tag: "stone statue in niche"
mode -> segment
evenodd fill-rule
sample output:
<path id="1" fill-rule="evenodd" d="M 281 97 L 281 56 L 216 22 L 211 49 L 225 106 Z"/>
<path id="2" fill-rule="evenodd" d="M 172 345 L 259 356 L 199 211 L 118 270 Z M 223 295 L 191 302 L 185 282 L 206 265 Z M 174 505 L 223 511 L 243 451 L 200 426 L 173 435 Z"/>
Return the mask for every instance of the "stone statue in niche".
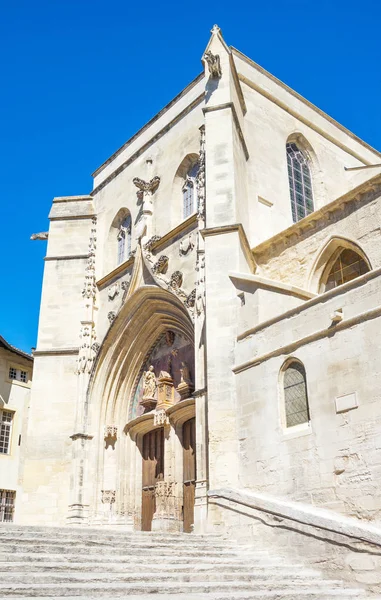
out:
<path id="1" fill-rule="evenodd" d="M 167 346 L 171 346 L 174 344 L 175 338 L 175 334 L 173 331 L 169 330 L 167 332 L 166 330 L 165 337 Z"/>
<path id="2" fill-rule="evenodd" d="M 143 400 L 148 399 L 154 399 L 157 385 L 156 381 L 156 377 L 154 371 L 154 367 L 151 365 L 148 370 L 143 373 L 144 382 L 143 380 Z"/>
<path id="3" fill-rule="evenodd" d="M 180 374 L 181 376 L 180 383 L 184 383 L 191 384 L 191 380 L 188 366 L 187 365 L 183 360 L 181 363 Z"/>

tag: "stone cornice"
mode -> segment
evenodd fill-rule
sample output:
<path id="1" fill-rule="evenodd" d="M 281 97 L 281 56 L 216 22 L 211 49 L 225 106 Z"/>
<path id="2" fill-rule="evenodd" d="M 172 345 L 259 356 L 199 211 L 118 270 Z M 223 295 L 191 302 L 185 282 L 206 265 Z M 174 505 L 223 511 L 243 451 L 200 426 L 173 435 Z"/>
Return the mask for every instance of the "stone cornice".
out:
<path id="1" fill-rule="evenodd" d="M 134 264 L 135 259 L 133 255 L 128 260 L 122 263 L 102 278 L 96 282 L 98 289 L 102 289 L 107 284 L 112 282 L 112 280 L 124 273 L 130 266 Z"/>
<path id="2" fill-rule="evenodd" d="M 54 197 L 53 199 L 53 203 L 68 202 L 89 201 L 93 201 L 92 197 L 89 195 L 77 195 L 79 196 L 74 196 Z"/>
<path id="3" fill-rule="evenodd" d="M 203 238 L 216 235 L 222 235 L 234 232 L 238 232 L 243 252 L 248 263 L 252 269 L 252 272 L 255 273 L 257 267 L 245 232 L 241 223 L 236 224 L 214 227 L 210 228 L 206 228 L 200 231 Z"/>
<path id="4" fill-rule="evenodd" d="M 111 181 L 122 172 L 140 156 L 145 151 L 165 134 L 183 118 L 204 100 L 205 92 L 203 92 L 182 111 L 164 127 L 159 131 L 127 159 L 97 186 L 94 189 L 91 193 L 92 198 Z M 103 165 L 106 166 L 107 162 Z M 148 127 L 149 123 L 146 127 Z"/>
<path id="5" fill-rule="evenodd" d="M 316 224 L 326 219 L 331 214 L 341 211 L 344 205 L 359 200 L 362 196 L 370 191 L 381 190 L 381 174 L 378 175 L 360 185 L 326 205 L 310 214 L 301 220 L 295 223 L 286 229 L 251 249 L 255 257 L 261 255 L 271 247 L 273 248 L 278 245 L 284 246 L 288 240 L 294 236 L 296 244 L 301 233 L 309 229 L 316 229 Z"/>
<path id="6" fill-rule="evenodd" d="M 69 347 L 67 348 L 58 348 L 42 350 L 37 350 L 33 351 L 33 357 L 46 356 L 72 355 L 76 355 L 80 352 L 78 347 Z"/>
<path id="7" fill-rule="evenodd" d="M 44 261 L 50 261 L 69 260 L 83 260 L 88 258 L 88 254 L 84 254 L 82 255 L 78 255 L 58 256 L 46 256 L 44 257 Z"/>
<path id="8" fill-rule="evenodd" d="M 285 90 L 291 95 L 299 100 L 354 140 L 368 150 L 378 156 L 381 156 L 381 152 L 375 149 L 331 117 L 295 91 L 255 62 L 232 46 L 230 48 L 233 54 L 238 57 Z M 275 103 L 299 120 L 303 120 L 303 118 L 297 111 L 293 111 L 287 106 L 276 99 L 271 93 L 267 92 L 253 82 L 249 80 L 242 75 L 239 75 L 239 79 L 254 89 L 259 93 Z M 326 138 L 326 133 L 318 128 L 307 122 L 313 128 Z M 365 164 L 370 164 L 369 161 L 357 156 L 355 157 Z M 353 151 L 344 146 L 345 150 L 354 156 Z M 330 140 L 337 145 L 340 145 L 335 139 Z"/>
<path id="9" fill-rule="evenodd" d="M 184 233 L 189 229 L 197 224 L 197 214 L 195 213 L 182 222 L 177 226 L 162 237 L 152 245 L 152 250 L 156 251 L 161 249 L 177 237 Z"/>
<path id="10" fill-rule="evenodd" d="M 247 286 L 248 285 L 254 288 L 261 288 L 293 296 L 304 300 L 314 298 L 317 294 L 289 284 L 279 281 L 273 280 L 256 275 L 234 272 L 227 274 L 236 286 L 236 283 L 240 290 L 239 284 L 240 282 Z"/>
<path id="11" fill-rule="evenodd" d="M 231 109 L 235 126 L 237 131 L 246 160 L 250 159 L 249 158 L 249 153 L 239 121 L 233 102 L 229 102 L 221 104 L 215 106 L 205 107 L 203 109 L 203 113 L 205 114 L 216 111 L 220 110 Z"/>

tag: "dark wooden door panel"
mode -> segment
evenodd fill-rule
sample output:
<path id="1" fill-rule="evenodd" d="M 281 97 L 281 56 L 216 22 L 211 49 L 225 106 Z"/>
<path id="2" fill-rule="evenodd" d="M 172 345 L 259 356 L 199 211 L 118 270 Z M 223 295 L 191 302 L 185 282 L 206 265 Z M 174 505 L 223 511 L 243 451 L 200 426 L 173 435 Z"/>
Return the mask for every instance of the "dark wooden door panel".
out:
<path id="1" fill-rule="evenodd" d="M 153 516 L 155 512 L 155 486 L 156 482 L 164 478 L 164 428 L 159 428 L 148 433 L 143 437 L 142 462 L 142 530 L 147 532 L 151 530 Z"/>
<path id="2" fill-rule="evenodd" d="M 192 418 L 184 423 L 183 428 L 183 521 L 183 528 L 184 532 L 191 532 L 194 521 L 195 484 L 196 478 L 196 456 L 195 433 L 195 418 Z"/>

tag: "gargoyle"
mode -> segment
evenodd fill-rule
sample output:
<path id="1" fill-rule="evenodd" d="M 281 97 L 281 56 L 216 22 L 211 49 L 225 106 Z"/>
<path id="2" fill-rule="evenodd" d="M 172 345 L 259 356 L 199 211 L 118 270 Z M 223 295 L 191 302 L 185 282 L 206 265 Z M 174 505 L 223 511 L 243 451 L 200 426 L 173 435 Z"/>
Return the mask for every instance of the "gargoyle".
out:
<path id="1" fill-rule="evenodd" d="M 30 239 L 33 240 L 47 240 L 48 238 L 48 232 L 39 232 L 41 233 L 36 233 L 31 235 Z"/>
<path id="2" fill-rule="evenodd" d="M 210 77 L 214 79 L 219 78 L 221 78 L 222 74 L 220 63 L 220 59 L 219 55 L 213 55 L 211 51 L 207 51 L 204 56 L 204 58 L 207 62 L 210 75 Z"/>

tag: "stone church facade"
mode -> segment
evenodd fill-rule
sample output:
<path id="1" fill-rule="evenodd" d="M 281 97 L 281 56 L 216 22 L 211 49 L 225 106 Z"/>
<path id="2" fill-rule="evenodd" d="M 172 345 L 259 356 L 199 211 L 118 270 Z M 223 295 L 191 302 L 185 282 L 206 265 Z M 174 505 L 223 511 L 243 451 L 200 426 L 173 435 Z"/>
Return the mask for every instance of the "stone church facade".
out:
<path id="1" fill-rule="evenodd" d="M 88 196 L 59 197 L 53 200 L 45 266 L 24 470 L 23 501 L 17 513 L 20 524 L 118 524 L 135 529 L 202 532 L 209 529 L 250 527 L 256 510 L 293 520 L 299 508 L 311 517 L 326 508 L 334 521 L 349 516 L 361 523 L 381 521 L 381 442 L 380 353 L 377 333 L 380 327 L 381 259 L 380 231 L 381 157 L 379 153 L 234 48 L 227 46 L 217 26 L 202 57 L 204 71 L 94 173 L 94 188 Z"/>

